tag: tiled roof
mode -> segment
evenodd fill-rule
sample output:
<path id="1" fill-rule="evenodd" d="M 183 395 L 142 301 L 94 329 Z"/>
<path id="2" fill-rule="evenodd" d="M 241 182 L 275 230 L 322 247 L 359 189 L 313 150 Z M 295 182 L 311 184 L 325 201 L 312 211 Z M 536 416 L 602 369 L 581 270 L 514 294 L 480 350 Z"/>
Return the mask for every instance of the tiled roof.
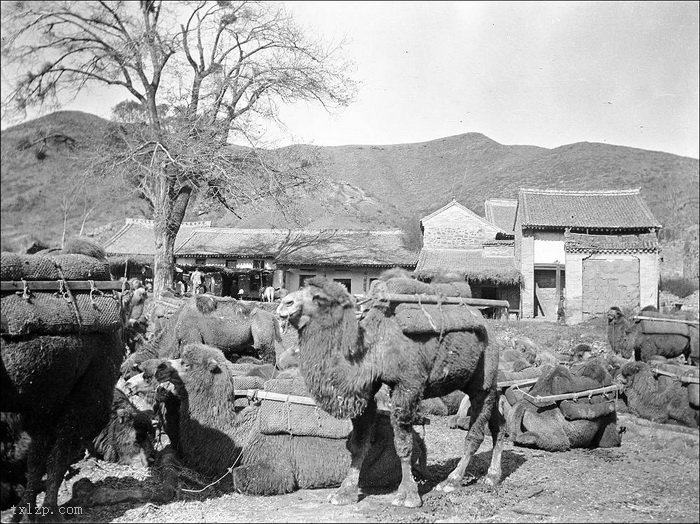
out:
<path id="1" fill-rule="evenodd" d="M 146 255 L 153 256 L 155 253 L 155 245 L 153 220 L 143 219 L 126 219 L 125 225 L 111 238 L 105 242 L 104 247 L 107 255 Z M 175 249 L 196 229 L 205 228 L 211 225 L 211 221 L 203 221 L 201 222 L 183 222 L 177 235 L 175 243 Z"/>
<path id="2" fill-rule="evenodd" d="M 635 235 L 594 235 L 565 232 L 565 251 L 570 252 L 613 252 L 617 253 L 628 252 L 658 252 L 659 248 L 658 238 L 656 234 L 650 233 Z"/>
<path id="3" fill-rule="evenodd" d="M 418 277 L 430 277 L 441 271 L 461 273 L 469 280 L 488 280 L 498 283 L 511 284 L 520 283 L 522 279 L 520 272 L 516 269 L 514 256 L 485 256 L 482 249 L 467 250 L 459 249 L 423 248 L 420 252 L 415 272 Z"/>
<path id="4" fill-rule="evenodd" d="M 485 216 L 488 221 L 505 232 L 509 233 L 513 233 L 518 200 L 514 199 L 490 199 L 485 201 Z"/>
<path id="5" fill-rule="evenodd" d="M 539 228 L 564 228 L 568 227 L 610 229 L 660 228 L 661 224 L 655 218 L 640 195 L 640 189 L 600 191 L 579 191 L 543 189 L 521 189 L 519 190 L 518 211 L 522 227 Z"/>
<path id="6" fill-rule="evenodd" d="M 400 230 L 385 231 L 351 230 L 309 230 L 263 229 L 209 228 L 195 231 L 175 250 L 178 257 L 191 256 L 228 257 L 234 258 L 277 257 L 277 265 L 284 266 L 306 265 L 367 266 L 387 267 L 398 266 L 414 268 L 417 260 L 417 253 L 404 249 L 402 240 L 403 234 Z"/>

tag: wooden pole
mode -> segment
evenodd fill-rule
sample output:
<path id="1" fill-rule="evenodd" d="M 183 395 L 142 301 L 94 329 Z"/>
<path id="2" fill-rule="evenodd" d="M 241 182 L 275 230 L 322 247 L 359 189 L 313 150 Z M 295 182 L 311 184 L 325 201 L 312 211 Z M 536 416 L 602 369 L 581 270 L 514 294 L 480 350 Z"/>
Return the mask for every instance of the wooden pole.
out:
<path id="1" fill-rule="evenodd" d="M 634 320 L 644 320 L 665 322 L 680 323 L 695 325 L 699 325 L 700 323 L 699 321 L 696 321 L 677 319 L 658 317 L 636 316 L 633 317 Z"/>

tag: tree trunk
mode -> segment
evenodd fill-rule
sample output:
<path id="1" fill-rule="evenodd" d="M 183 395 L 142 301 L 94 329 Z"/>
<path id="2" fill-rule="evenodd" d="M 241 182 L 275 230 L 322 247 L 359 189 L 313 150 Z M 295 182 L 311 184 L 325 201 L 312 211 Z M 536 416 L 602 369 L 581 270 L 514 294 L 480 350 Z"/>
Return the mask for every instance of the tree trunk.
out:
<path id="1" fill-rule="evenodd" d="M 164 290 L 172 289 L 175 260 L 174 255 L 175 241 L 187 208 L 192 191 L 190 187 L 183 186 L 178 193 L 168 214 L 157 213 L 154 217 L 154 229 L 155 245 L 153 294 L 159 298 Z"/>
<path id="2" fill-rule="evenodd" d="M 164 290 L 172 289 L 173 282 L 174 260 L 174 248 L 176 233 L 170 233 L 166 219 L 162 219 L 155 218 L 154 222 L 155 250 L 153 276 L 153 293 L 155 297 L 161 297 Z"/>

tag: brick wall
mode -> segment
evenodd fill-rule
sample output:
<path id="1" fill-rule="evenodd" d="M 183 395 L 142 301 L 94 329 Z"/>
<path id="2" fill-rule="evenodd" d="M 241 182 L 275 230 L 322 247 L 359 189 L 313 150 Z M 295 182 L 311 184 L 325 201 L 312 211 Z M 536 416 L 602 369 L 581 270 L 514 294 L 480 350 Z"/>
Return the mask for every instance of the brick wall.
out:
<path id="1" fill-rule="evenodd" d="M 483 240 L 493 240 L 499 230 L 474 213 L 466 213 L 462 208 L 452 207 L 429 219 L 424 222 L 423 246 L 427 247 L 460 249 L 461 248 L 480 248 Z"/>

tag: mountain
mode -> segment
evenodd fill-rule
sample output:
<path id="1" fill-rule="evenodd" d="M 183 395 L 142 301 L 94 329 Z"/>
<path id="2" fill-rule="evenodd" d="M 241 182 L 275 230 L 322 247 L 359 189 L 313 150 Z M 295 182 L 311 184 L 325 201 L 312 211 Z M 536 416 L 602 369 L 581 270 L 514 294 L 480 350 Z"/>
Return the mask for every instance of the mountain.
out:
<path id="1" fill-rule="evenodd" d="M 221 208 L 196 199 L 191 205 L 186 220 L 212 220 L 214 225 L 249 227 L 321 227 L 374 228 L 401 227 L 416 234 L 419 219 L 454 199 L 483 216 L 486 198 L 515 198 L 520 187 L 592 190 L 642 187 L 642 196 L 664 228 L 660 236 L 665 243 L 681 242 L 687 230 L 697 227 L 700 207 L 698 159 L 622 146 L 583 142 L 550 149 L 526 145 L 503 145 L 479 133 L 468 133 L 420 143 L 388 145 L 294 146 L 295 154 L 307 158 L 308 171 L 325 182 L 318 191 L 298 190 L 286 215 L 269 202 L 239 209 L 239 218 Z M 2 147 L 2 235 L 4 247 L 34 237 L 55 245 L 60 241 L 65 214 L 68 231 L 79 232 L 86 209 L 77 199 L 67 214 L 63 213 L 71 197 L 82 187 L 101 202 L 90 211 L 84 225 L 86 231 L 101 227 L 103 237 L 120 227 L 125 217 L 147 216 L 144 204 L 129 198 L 127 189 L 116 179 L 89 186 L 76 182 L 76 174 L 86 167 L 88 151 L 101 140 L 107 121 L 90 114 L 78 112 L 59 112 L 3 130 L 0 139 Z M 37 145 L 21 151 L 18 147 L 59 132 L 76 140 L 73 147 L 61 141 L 48 141 L 42 154 Z"/>

